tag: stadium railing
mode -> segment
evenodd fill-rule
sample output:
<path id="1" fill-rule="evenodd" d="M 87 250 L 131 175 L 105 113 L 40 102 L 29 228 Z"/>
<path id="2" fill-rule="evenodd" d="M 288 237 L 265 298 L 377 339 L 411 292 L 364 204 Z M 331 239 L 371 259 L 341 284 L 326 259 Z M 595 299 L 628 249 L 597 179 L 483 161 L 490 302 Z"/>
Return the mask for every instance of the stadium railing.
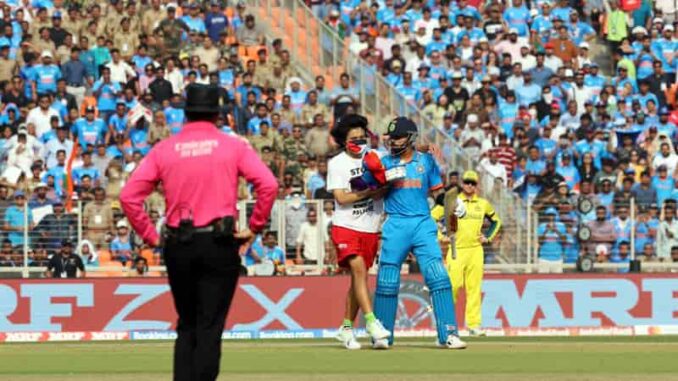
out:
<path id="1" fill-rule="evenodd" d="M 360 95 L 360 111 L 370 119 L 373 130 L 383 133 L 391 119 L 401 115 L 407 115 L 417 123 L 421 130 L 420 138 L 422 142 L 437 144 L 444 155 L 444 171 L 474 169 L 483 177 L 491 176 L 480 168 L 477 160 L 465 153 L 459 144 L 429 118 L 421 112 L 417 105 L 409 101 L 380 74 L 367 66 L 361 58 L 350 52 L 343 38 L 323 21 L 317 18 L 304 2 L 297 0 L 248 0 L 249 8 L 258 10 L 258 21 L 267 28 L 271 37 L 282 38 L 299 70 L 306 73 L 307 79 L 319 75 L 324 75 L 329 88 L 338 84 L 340 75 L 345 72 L 351 75 Z M 534 257 L 536 226 L 530 223 L 537 219 L 527 211 L 531 209 L 503 185 L 495 190 L 483 189 L 481 194 L 491 200 L 503 220 L 504 225 L 496 244 L 493 261 L 500 264 L 530 264 Z"/>
<path id="2" fill-rule="evenodd" d="M 631 261 L 639 259 L 643 272 L 678 271 L 678 254 L 672 254 L 673 241 L 662 230 L 665 211 L 656 209 L 653 205 L 639 204 L 632 198 L 622 202 L 605 204 L 597 197 L 591 197 L 592 202 L 582 201 L 583 197 L 569 194 L 565 199 L 537 199 L 530 203 L 533 213 L 522 212 L 527 216 L 534 214 L 535 218 L 528 221 L 539 235 L 532 243 L 534 256 L 520 263 L 499 263 L 493 260 L 501 246 L 485 247 L 487 272 L 517 273 L 542 272 L 541 258 L 553 259 L 554 249 L 563 262 L 561 269 L 566 272 L 581 271 L 582 264 L 580 258 L 590 258 L 589 271 L 606 271 L 625 272 L 629 270 Z M 48 256 L 61 250 L 63 240 L 71 240 L 75 252 L 83 259 L 88 277 L 113 276 L 127 276 L 132 270 L 131 261 L 124 265 L 111 254 L 109 240 L 92 256 L 84 253 L 83 248 L 88 240 L 88 232 L 84 225 L 82 216 L 83 204 L 79 201 L 70 212 L 56 219 L 52 207 L 5 206 L 0 209 L 2 224 L 0 228 L 0 278 L 44 277 Z M 330 200 L 287 199 L 276 201 L 271 218 L 265 230 L 273 232 L 277 238 L 277 245 L 285 254 L 285 262 L 276 263 L 275 275 L 318 275 L 335 274 L 336 266 L 332 245 L 329 246 Z M 307 213 L 312 210 L 316 212 L 317 222 L 310 228 L 313 235 L 321 238 L 307 243 L 317 245 L 311 248 L 318 260 L 305 260 L 303 264 L 295 262 L 297 242 L 300 228 L 307 220 Z M 162 276 L 165 270 L 160 254 L 142 246 L 135 246 L 134 255 L 146 258 L 149 266 L 147 276 Z M 596 209 L 599 205 L 605 207 L 604 220 L 611 235 L 601 238 L 594 225 Z M 253 202 L 244 201 L 239 204 L 239 223 L 245 224 L 253 209 Z M 250 275 L 273 275 L 271 269 L 251 263 L 247 270 Z"/>

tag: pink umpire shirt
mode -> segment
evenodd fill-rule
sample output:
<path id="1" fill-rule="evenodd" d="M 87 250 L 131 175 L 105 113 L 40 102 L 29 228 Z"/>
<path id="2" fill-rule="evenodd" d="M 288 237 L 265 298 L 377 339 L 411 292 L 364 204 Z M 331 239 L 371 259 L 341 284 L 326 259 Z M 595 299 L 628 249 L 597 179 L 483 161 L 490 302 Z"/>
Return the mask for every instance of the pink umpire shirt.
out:
<path id="1" fill-rule="evenodd" d="M 144 208 L 144 200 L 155 188 L 158 182 L 162 182 L 167 205 L 166 222 L 169 227 L 178 227 L 180 219 L 192 216 L 195 227 L 206 226 L 216 219 L 225 216 L 237 216 L 237 199 L 238 177 L 243 176 L 249 183 L 253 183 L 256 192 L 257 200 L 249 224 L 250 229 L 256 233 L 263 228 L 269 216 L 278 191 L 277 181 L 269 169 L 245 140 L 224 133 L 208 122 L 194 122 L 186 124 L 178 134 L 158 143 L 141 162 L 138 168 L 134 171 L 121 192 L 120 198 L 121 206 L 135 231 L 139 233 L 145 242 L 153 244 L 158 242 L 159 235 Z"/>

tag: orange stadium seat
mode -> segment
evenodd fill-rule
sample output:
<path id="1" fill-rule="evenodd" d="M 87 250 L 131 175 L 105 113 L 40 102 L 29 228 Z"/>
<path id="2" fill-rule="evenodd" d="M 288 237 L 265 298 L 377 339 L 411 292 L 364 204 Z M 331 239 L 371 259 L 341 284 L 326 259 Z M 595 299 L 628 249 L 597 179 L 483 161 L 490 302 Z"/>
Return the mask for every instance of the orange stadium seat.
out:
<path id="1" fill-rule="evenodd" d="M 158 259 L 154 254 L 153 250 L 147 249 L 145 249 L 140 252 L 140 256 L 146 259 L 147 263 L 149 266 L 153 266 L 157 265 Z"/>
<path id="2" fill-rule="evenodd" d="M 99 260 L 100 264 L 107 263 L 111 262 L 112 258 L 111 257 L 111 252 L 107 250 L 102 250 L 104 249 L 100 250 L 99 250 L 98 254 L 99 256 Z"/>

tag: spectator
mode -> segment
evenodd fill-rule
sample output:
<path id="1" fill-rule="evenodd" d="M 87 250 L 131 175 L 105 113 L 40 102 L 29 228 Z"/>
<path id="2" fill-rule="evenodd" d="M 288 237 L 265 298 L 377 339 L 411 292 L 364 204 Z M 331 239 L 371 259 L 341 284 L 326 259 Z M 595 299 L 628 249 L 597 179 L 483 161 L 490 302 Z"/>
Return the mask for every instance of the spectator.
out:
<path id="1" fill-rule="evenodd" d="M 566 242 L 566 228 L 563 223 L 556 221 L 558 214 L 556 208 L 550 207 L 544 213 L 546 221 L 539 224 L 537 231 L 539 242 L 539 256 L 538 269 L 539 273 L 562 273 L 563 269 L 563 246 Z"/>
<path id="2" fill-rule="evenodd" d="M 676 218 L 676 211 L 674 202 L 669 204 L 666 204 L 662 210 L 661 221 L 657 231 L 657 243 L 656 247 L 657 253 L 657 258 L 663 261 L 669 260 L 671 257 L 673 247 L 678 247 L 678 221 Z"/>
<path id="3" fill-rule="evenodd" d="M 77 236 L 77 219 L 75 215 L 69 213 L 65 213 L 64 207 L 61 201 L 56 201 L 41 212 L 47 212 L 47 214 L 36 222 L 35 232 L 39 234 L 39 240 L 42 246 L 51 253 L 55 253 L 64 239 L 72 239 Z M 39 212 L 40 208 L 32 208 L 33 213 Z"/>
<path id="4" fill-rule="evenodd" d="M 262 245 L 257 246 L 255 263 L 260 263 L 263 261 L 268 261 L 272 263 L 276 266 L 276 273 L 280 274 L 284 274 L 285 268 L 285 253 L 278 245 L 276 232 L 269 231 L 264 234 Z"/>
<path id="5" fill-rule="evenodd" d="M 85 278 L 86 274 L 84 265 L 80 257 L 73 252 L 73 245 L 71 241 L 65 238 L 62 242 L 61 248 L 57 254 L 53 255 L 49 261 L 46 272 L 46 276 L 52 278 Z"/>
<path id="6" fill-rule="evenodd" d="M 307 197 L 312 199 L 327 198 L 328 194 L 326 190 L 327 162 L 324 157 L 320 157 L 318 163 L 317 168 L 317 172 L 311 175 L 306 185 L 307 193 Z M 330 195 L 329 198 L 333 198 Z"/>
<path id="7" fill-rule="evenodd" d="M 652 186 L 656 193 L 657 202 L 659 205 L 663 205 L 665 201 L 670 198 L 673 190 L 674 184 L 674 180 L 668 176 L 668 170 L 666 165 L 660 165 L 657 169 L 657 173 L 652 179 Z"/>
<path id="8" fill-rule="evenodd" d="M 116 234 L 110 244 L 112 258 L 120 262 L 126 267 L 127 262 L 131 262 L 135 258 L 135 253 L 128 226 L 126 221 L 121 220 L 116 223 Z"/>
<path id="9" fill-rule="evenodd" d="M 603 250 L 605 256 L 609 254 L 613 245 L 616 241 L 616 233 L 614 224 L 606 217 L 608 212 L 605 206 L 600 205 L 595 208 L 595 220 L 587 223 L 586 225 L 590 230 L 591 234 L 589 240 L 585 244 L 588 252 L 599 254 L 601 247 Z"/>
<path id="10" fill-rule="evenodd" d="M 480 166 L 488 176 L 483 176 L 484 183 L 483 181 L 482 189 L 491 192 L 496 182 L 499 181 L 501 185 L 506 186 L 508 185 L 508 178 L 505 166 L 498 161 L 498 155 L 496 151 L 490 151 L 487 157 L 480 161 Z"/>
<path id="11" fill-rule="evenodd" d="M 164 67 L 160 66 L 155 69 L 155 73 L 153 81 L 149 84 L 148 88 L 153 98 L 153 101 L 159 104 L 162 104 L 171 98 L 173 94 L 178 94 L 183 88 L 183 86 L 177 86 L 175 77 L 181 74 L 176 70 L 170 71 L 168 67 L 167 74 Z M 168 60 L 168 64 L 173 61 L 172 59 Z M 182 83 L 182 80 L 178 81 Z"/>
<path id="12" fill-rule="evenodd" d="M 360 103 L 358 90 L 350 85 L 350 78 L 348 74 L 342 73 L 340 77 L 340 81 L 339 86 L 334 89 L 329 103 L 334 107 L 334 118 L 336 119 L 343 116 L 349 106 L 357 107 Z"/>
<path id="13" fill-rule="evenodd" d="M 252 46 L 263 45 L 265 41 L 263 34 L 262 34 L 258 25 L 256 25 L 255 20 L 253 15 L 246 15 L 245 20 L 244 27 L 239 27 L 236 33 L 238 41 L 243 45 L 247 47 Z"/>
<path id="14" fill-rule="evenodd" d="M 298 264 L 314 264 L 323 259 L 326 247 L 329 241 L 328 233 L 318 221 L 318 216 L 316 210 L 310 208 L 306 215 L 306 221 L 301 224 L 298 235 L 296 239 L 296 255 L 295 262 Z"/>
<path id="15" fill-rule="evenodd" d="M 283 181 L 283 198 L 286 199 L 284 215 L 285 222 L 286 251 L 289 255 L 290 251 L 295 250 L 297 245 L 296 240 L 300 233 L 301 227 L 307 213 L 307 209 L 301 191 L 300 191 L 294 187 L 293 178 L 294 178 L 291 173 L 285 173 Z"/>
<path id="16" fill-rule="evenodd" d="M 14 260 L 12 253 L 12 242 L 8 239 L 4 239 L 2 242 L 2 246 L 0 249 L 0 267 L 16 267 L 17 265 Z"/>
<path id="17" fill-rule="evenodd" d="M 148 263 L 146 258 L 139 256 L 134 259 L 131 269 L 127 273 L 128 277 L 145 277 L 149 275 L 148 270 Z"/>
<path id="18" fill-rule="evenodd" d="M 86 268 L 94 268 L 100 266 L 98 253 L 94 246 L 90 241 L 86 240 L 82 240 L 78 245 L 76 252 L 80 257 L 82 261 Z"/>
<path id="19" fill-rule="evenodd" d="M 34 226 L 33 221 L 33 217 L 31 209 L 26 204 L 25 194 L 21 191 L 15 191 L 14 196 L 14 205 L 10 206 L 5 212 L 4 223 L 4 230 L 8 232 L 8 237 L 14 246 L 19 245 L 28 244 L 24 239 L 24 231 L 27 229 L 32 230 Z"/>
<path id="20" fill-rule="evenodd" d="M 676 171 L 676 167 L 678 163 L 678 157 L 671 147 L 670 143 L 661 143 L 660 148 L 660 152 L 653 158 L 652 165 L 653 168 L 656 169 L 663 165 L 667 168 L 667 172 L 672 174 Z"/>
<path id="21" fill-rule="evenodd" d="M 52 102 L 49 95 L 43 92 L 38 99 L 38 106 L 32 109 L 27 116 L 26 121 L 28 125 L 32 125 L 35 129 L 35 133 L 36 137 L 40 138 L 51 129 L 50 122 L 53 117 L 57 117 L 61 125 L 61 117 L 57 110 L 50 106 Z M 56 85 L 54 89 L 56 92 Z"/>

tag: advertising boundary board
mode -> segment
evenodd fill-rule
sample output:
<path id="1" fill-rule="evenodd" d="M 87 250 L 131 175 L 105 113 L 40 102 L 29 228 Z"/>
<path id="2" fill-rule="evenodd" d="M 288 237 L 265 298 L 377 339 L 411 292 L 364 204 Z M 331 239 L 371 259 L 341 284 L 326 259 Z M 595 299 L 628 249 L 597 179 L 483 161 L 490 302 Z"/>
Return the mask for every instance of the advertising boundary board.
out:
<path id="1" fill-rule="evenodd" d="M 483 287 L 483 325 L 489 336 L 561 336 L 678 334 L 678 274 L 661 274 L 486 275 Z M 0 280 L 0 342 L 110 341 L 125 340 L 166 340 L 174 338 L 175 314 L 166 278 L 98 278 L 94 279 Z M 241 279 L 226 326 L 223 339 L 291 339 L 332 338 L 343 315 L 345 295 L 350 279 L 345 276 L 327 277 L 253 277 Z M 404 276 L 401 283 L 400 313 L 397 319 L 396 335 L 400 337 L 435 337 L 431 308 L 426 289 L 418 276 Z M 458 324 L 463 327 L 463 292 L 457 303 Z"/>

